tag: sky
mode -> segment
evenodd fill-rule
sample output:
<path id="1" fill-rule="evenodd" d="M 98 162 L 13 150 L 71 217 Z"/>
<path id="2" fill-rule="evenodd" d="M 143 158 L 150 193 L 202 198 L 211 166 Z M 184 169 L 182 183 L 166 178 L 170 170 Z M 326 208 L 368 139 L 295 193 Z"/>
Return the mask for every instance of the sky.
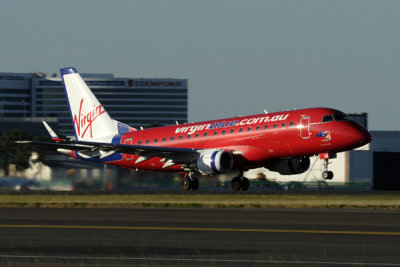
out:
<path id="1" fill-rule="evenodd" d="M 82 73 L 113 73 L 116 77 L 173 78 L 187 78 L 189 82 L 189 121 L 196 121 L 263 113 L 264 109 L 270 112 L 311 107 L 332 107 L 348 113 L 368 112 L 370 130 L 400 130 L 399 102 L 400 96 L 400 35 L 398 30 L 400 23 L 400 1 L 340 0 L 278 0 L 274 1 L 194 0 L 124 0 L 71 0 L 67 1 L 45 0 L 2 0 L 0 11 L 0 72 L 31 72 L 38 71 L 50 74 L 58 72 L 61 67 L 74 66 Z"/>

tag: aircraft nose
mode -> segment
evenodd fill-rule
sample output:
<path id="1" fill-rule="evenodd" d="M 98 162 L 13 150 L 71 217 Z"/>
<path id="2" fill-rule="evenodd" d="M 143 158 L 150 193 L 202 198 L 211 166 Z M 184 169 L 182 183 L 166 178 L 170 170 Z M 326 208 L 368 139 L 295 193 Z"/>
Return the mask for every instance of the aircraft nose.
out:
<path id="1" fill-rule="evenodd" d="M 367 130 L 362 127 L 358 125 L 353 127 L 347 131 L 346 135 L 348 136 L 349 141 L 358 147 L 368 144 L 372 139 L 371 135 Z"/>

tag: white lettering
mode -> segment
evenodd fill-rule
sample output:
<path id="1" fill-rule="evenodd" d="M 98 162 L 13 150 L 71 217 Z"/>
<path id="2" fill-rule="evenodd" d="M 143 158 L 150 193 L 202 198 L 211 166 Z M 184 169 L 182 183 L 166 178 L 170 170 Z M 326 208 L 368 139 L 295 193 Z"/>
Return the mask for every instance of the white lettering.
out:
<path id="1" fill-rule="evenodd" d="M 249 125 L 253 124 L 273 122 L 286 120 L 289 116 L 289 114 L 279 114 L 281 115 L 276 115 L 271 118 L 269 116 L 244 119 L 240 121 L 237 120 L 233 121 L 217 121 L 210 124 L 204 124 L 196 125 L 185 127 L 178 127 L 174 130 L 176 134 L 180 133 L 184 133 L 188 132 L 190 135 L 196 133 L 194 132 L 210 129 L 216 129 L 232 127 L 239 126 Z M 88 119 L 91 120 L 90 116 Z"/>

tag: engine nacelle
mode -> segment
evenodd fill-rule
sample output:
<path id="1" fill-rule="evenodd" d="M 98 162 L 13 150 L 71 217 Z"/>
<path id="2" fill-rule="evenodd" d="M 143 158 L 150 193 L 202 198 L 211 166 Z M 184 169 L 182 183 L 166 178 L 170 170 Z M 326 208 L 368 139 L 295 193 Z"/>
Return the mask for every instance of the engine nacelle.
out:
<path id="1" fill-rule="evenodd" d="M 202 150 L 200 154 L 195 163 L 195 168 L 200 174 L 205 175 L 216 174 L 226 172 L 231 170 L 233 166 L 233 157 L 231 153 L 226 151 L 220 150 Z"/>
<path id="2" fill-rule="evenodd" d="M 271 166 L 266 166 L 269 170 L 278 172 L 283 175 L 287 175 L 300 174 L 305 172 L 309 169 L 310 165 L 310 158 L 308 157 L 298 157 L 300 158 L 295 158 L 282 160 L 277 162 Z"/>

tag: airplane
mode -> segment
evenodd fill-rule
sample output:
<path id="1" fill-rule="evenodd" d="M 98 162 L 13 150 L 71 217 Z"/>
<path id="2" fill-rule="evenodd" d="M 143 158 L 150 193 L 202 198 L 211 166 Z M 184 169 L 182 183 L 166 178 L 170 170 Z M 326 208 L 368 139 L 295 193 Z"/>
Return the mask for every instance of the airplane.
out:
<path id="1" fill-rule="evenodd" d="M 328 170 L 329 159 L 335 157 L 336 153 L 357 148 L 369 143 L 371 139 L 370 133 L 341 111 L 329 108 L 312 108 L 229 118 L 146 129 L 136 129 L 112 119 L 91 91 L 74 67 L 60 68 L 69 108 L 76 140 L 66 139 L 59 136 L 45 123 L 46 128 L 49 132 L 53 142 L 18 141 L 22 143 L 30 143 L 47 147 L 55 147 L 59 153 L 79 159 L 120 166 L 137 170 L 185 173 L 182 183 L 183 190 L 198 190 L 199 184 L 198 175 L 213 175 L 234 171 L 239 174 L 231 180 L 232 189 L 246 191 L 249 187 L 249 180 L 243 176 L 244 172 L 253 168 L 264 167 L 284 175 L 301 174 L 310 168 L 310 156 L 319 155 L 324 161 L 324 169 L 322 175 L 323 179 L 333 179 L 333 173 Z"/>

